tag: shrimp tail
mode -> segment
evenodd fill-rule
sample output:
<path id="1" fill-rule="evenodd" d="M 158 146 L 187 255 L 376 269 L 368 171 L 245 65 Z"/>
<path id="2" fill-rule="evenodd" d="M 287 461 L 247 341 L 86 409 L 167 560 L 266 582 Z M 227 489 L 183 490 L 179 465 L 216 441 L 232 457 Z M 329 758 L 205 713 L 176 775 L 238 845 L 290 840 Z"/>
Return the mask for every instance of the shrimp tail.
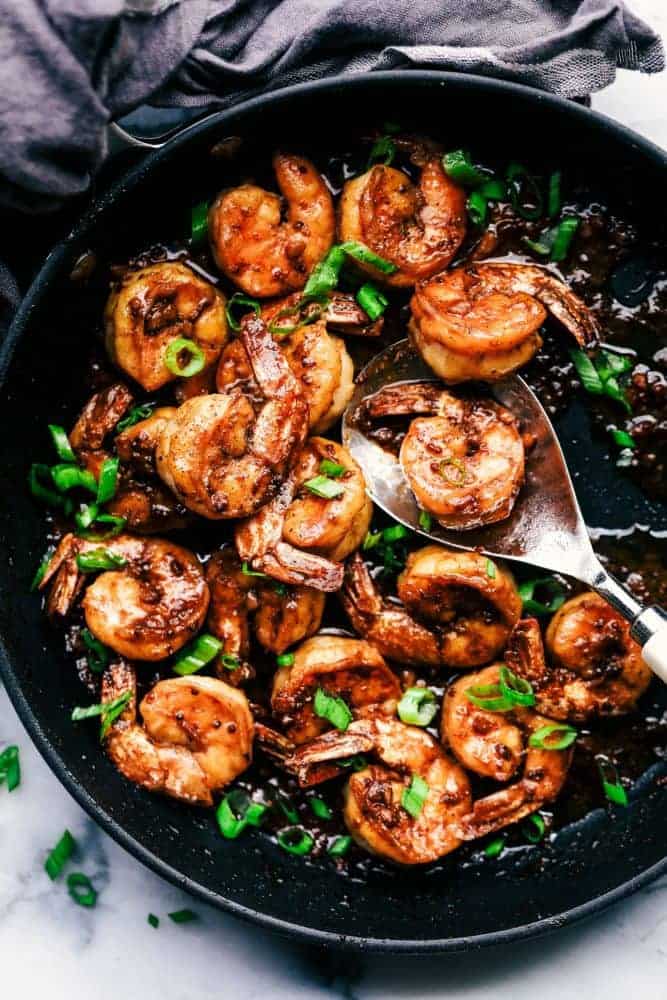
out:
<path id="1" fill-rule="evenodd" d="M 279 542 L 271 552 L 267 552 L 261 560 L 253 560 L 253 565 L 259 562 L 264 570 L 275 579 L 287 584 L 308 586 L 323 592 L 334 592 L 339 590 L 342 584 L 344 569 L 343 565 L 314 554 L 296 548 L 284 542 Z"/>
<path id="2" fill-rule="evenodd" d="M 360 732 L 343 732 L 332 730 L 302 746 L 286 759 L 286 767 L 296 775 L 300 785 L 306 787 L 336 776 L 345 770 L 340 761 L 358 754 L 370 752 L 374 747 L 373 737 Z"/>
<path id="3" fill-rule="evenodd" d="M 541 633 L 538 621 L 533 618 L 527 618 L 519 621 L 514 627 L 510 635 L 505 653 L 505 662 L 519 676 L 532 683 L 544 680 L 547 674 L 547 667 Z"/>
<path id="4" fill-rule="evenodd" d="M 397 383 L 383 388 L 366 400 L 365 407 L 368 414 L 371 418 L 418 414 L 437 414 L 440 410 L 442 395 L 442 391 L 436 382 L 415 382 L 413 383 Z"/>
<path id="5" fill-rule="evenodd" d="M 65 617 L 71 610 L 84 584 L 84 576 L 77 567 L 76 556 L 80 547 L 78 540 L 71 533 L 64 536 L 53 555 L 39 584 L 39 589 L 43 590 L 52 582 L 51 588 L 47 602 L 47 612 L 50 617 Z"/>
<path id="6" fill-rule="evenodd" d="M 573 336 L 582 349 L 592 349 L 598 344 L 600 335 L 599 324 L 592 313 L 579 298 L 566 289 L 565 293 L 560 283 L 552 279 L 543 283 L 537 297 Z"/>

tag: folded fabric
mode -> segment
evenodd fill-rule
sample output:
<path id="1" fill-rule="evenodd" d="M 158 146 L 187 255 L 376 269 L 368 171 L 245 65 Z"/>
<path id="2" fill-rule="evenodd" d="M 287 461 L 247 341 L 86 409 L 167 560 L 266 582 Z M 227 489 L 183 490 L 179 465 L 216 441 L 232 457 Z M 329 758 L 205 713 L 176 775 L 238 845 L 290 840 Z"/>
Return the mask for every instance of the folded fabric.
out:
<path id="1" fill-rule="evenodd" d="M 127 0 L 0 0 L 0 203 L 33 210 L 56 208 L 64 199 L 84 190 L 106 154 L 106 124 L 146 101 L 169 106 L 226 105 L 252 93 L 326 75 L 415 66 L 474 72 L 515 80 L 566 96 L 582 96 L 612 83 L 617 66 L 651 73 L 663 69 L 664 55 L 660 39 L 617 0 Z"/>

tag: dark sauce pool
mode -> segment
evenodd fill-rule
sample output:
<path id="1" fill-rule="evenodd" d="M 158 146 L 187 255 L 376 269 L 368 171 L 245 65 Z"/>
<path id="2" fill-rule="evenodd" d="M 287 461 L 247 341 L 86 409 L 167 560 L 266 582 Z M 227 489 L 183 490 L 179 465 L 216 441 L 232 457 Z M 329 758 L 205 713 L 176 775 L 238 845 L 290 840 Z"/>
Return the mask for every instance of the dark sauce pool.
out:
<path id="1" fill-rule="evenodd" d="M 581 435 L 589 436 L 605 464 L 585 473 L 584 490 L 601 477 L 600 489 L 614 495 L 624 479 L 630 481 L 634 506 L 612 505 L 604 523 L 590 522 L 594 546 L 606 565 L 644 601 L 667 604 L 667 519 L 661 501 L 667 499 L 665 456 L 667 449 L 667 268 L 663 247 L 605 204 L 597 191 L 564 180 L 565 209 L 582 220 L 566 263 L 552 267 L 598 315 L 606 342 L 628 353 L 634 364 L 627 377 L 627 395 L 632 412 L 626 415 L 614 402 L 584 393 L 569 356 L 567 335 L 548 321 L 543 332 L 544 346 L 523 373 L 554 420 L 577 482 L 577 454 Z M 549 850 L 549 837 L 605 803 L 595 757 L 601 753 L 614 762 L 628 788 L 667 754 L 667 716 L 660 700 L 661 690 L 655 681 L 632 716 L 596 723 L 592 730 L 582 729 L 566 785 L 558 801 L 542 812 L 548 834 L 537 848 L 527 842 L 524 826 L 506 829 L 506 850 L 530 852 L 528 864 L 540 864 L 540 856 Z M 330 781 L 306 792 L 258 750 L 254 764 L 235 785 L 270 805 L 265 829 L 271 836 L 295 822 L 309 832 L 315 844 L 305 863 L 325 856 L 333 838 L 347 833 L 341 818 L 342 780 Z M 98 316 L 110 282 L 126 269 L 165 259 L 183 258 L 226 291 L 233 292 L 217 274 L 208 250 L 195 250 L 180 241 L 148 247 L 129 262 L 105 261 L 84 254 L 72 275 L 79 297 L 98 301 Z M 483 242 L 472 227 L 458 258 L 491 256 L 544 263 L 526 250 L 523 237 L 536 238 L 547 222 L 527 222 L 504 202 L 493 209 Z M 381 338 L 346 340 L 357 371 L 384 347 L 405 336 L 409 293 L 392 291 Z M 346 179 L 364 170 L 371 137 L 360 137 L 353 148 L 324 160 L 316 151 L 310 151 L 336 195 Z M 268 698 L 275 662 L 258 647 L 251 658 L 257 674 L 246 687 L 258 720 L 270 722 Z M 178 535 L 178 540 L 195 550 L 203 561 L 232 535 L 228 525 L 202 522 Z M 344 859 L 325 859 L 353 879 L 385 878 L 395 870 L 353 845 Z M 82 701 L 97 693 L 98 679 L 88 668 L 80 635 L 82 617 L 74 616 L 65 633 L 65 645 L 82 681 Z M 100 327 L 78 404 L 116 378 L 103 351 Z M 449 870 L 458 865 L 499 864 L 484 857 L 484 842 L 463 848 L 424 871 Z M 256 169 L 257 159 L 245 159 L 242 147 L 235 148 L 237 178 L 273 187 L 269 168 Z M 405 425 L 398 421 L 374 428 L 376 439 L 393 450 L 398 449 Z M 328 599 L 323 628 L 348 630 L 348 624 L 334 596 Z M 611 442 L 609 428 L 627 429 L 638 445 L 629 455 Z M 140 694 L 170 671 L 147 665 L 140 671 Z M 406 684 L 423 678 L 440 696 L 444 679 L 405 671 Z M 329 820 L 316 817 L 310 804 L 313 797 L 324 801 L 333 815 Z M 49 521 L 50 542 L 58 539 L 65 525 Z M 150 399 L 173 403 L 173 391 L 168 388 Z M 395 576 L 382 577 L 382 588 L 391 594 Z M 372 528 L 387 524 L 383 515 L 377 515 Z M 633 510 L 641 512 L 637 523 L 627 521 Z M 343 274 L 343 282 L 353 286 L 354 276 Z M 407 542 L 406 551 L 421 544 L 416 540 Z M 399 158 L 398 164 L 410 172 L 410 166 Z M 577 488 L 583 503 L 581 480 Z"/>

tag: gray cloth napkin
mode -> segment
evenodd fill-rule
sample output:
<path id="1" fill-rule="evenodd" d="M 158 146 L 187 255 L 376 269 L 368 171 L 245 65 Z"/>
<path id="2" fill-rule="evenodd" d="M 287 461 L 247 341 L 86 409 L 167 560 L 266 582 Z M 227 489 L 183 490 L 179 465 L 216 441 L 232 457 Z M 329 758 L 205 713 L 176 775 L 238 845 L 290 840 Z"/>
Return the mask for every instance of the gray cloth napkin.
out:
<path id="1" fill-rule="evenodd" d="M 567 96 L 583 96 L 612 83 L 617 66 L 651 73 L 663 69 L 664 55 L 660 39 L 617 0 L 126 0 L 0 0 L 0 203 L 34 210 L 56 208 L 64 199 L 85 190 L 106 152 L 105 125 L 145 101 L 170 106 L 226 105 L 252 93 L 326 75 L 413 66 L 470 71 L 515 80 Z"/>

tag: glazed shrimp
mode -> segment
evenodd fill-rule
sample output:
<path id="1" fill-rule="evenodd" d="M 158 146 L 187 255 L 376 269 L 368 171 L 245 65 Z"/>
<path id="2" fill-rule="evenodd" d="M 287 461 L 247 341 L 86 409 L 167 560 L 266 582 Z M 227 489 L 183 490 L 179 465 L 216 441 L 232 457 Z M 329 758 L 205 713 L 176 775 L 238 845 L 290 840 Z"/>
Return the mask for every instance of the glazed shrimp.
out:
<path id="1" fill-rule="evenodd" d="M 278 152 L 273 158 L 276 181 L 282 197 L 252 184 L 246 184 L 220 193 L 209 210 L 209 233 L 213 255 L 220 270 L 250 296 L 265 298 L 282 295 L 303 288 L 312 269 L 331 247 L 335 233 L 335 216 L 332 198 L 324 180 L 310 161 L 304 157 Z M 282 198 L 287 203 L 286 218 L 283 217 Z"/>
<path id="2" fill-rule="evenodd" d="M 378 761 L 351 775 L 345 787 L 343 816 L 348 829 L 356 841 L 366 850 L 404 865 L 423 864 L 434 861 L 459 847 L 462 840 L 457 830 L 471 810 L 471 791 L 466 772 L 444 752 L 435 739 L 421 728 L 406 725 L 394 719 L 375 717 L 352 722 L 346 732 L 333 731 L 298 749 L 288 760 L 299 774 L 352 754 L 372 753 Z M 416 818 L 406 811 L 402 797 L 416 776 L 426 785 L 424 801 Z"/>
<path id="3" fill-rule="evenodd" d="M 307 587 L 281 587 L 280 591 L 271 583 L 242 572 L 242 566 L 233 548 L 226 546 L 213 555 L 206 565 L 206 576 L 211 596 L 208 617 L 208 629 L 224 643 L 224 651 L 237 657 L 242 664 L 249 659 L 251 627 L 262 647 L 279 654 L 292 645 L 313 634 L 319 629 L 324 609 L 325 595 Z"/>
<path id="4" fill-rule="evenodd" d="M 159 661 L 176 652 L 198 632 L 204 622 L 209 602 L 209 592 L 201 565 L 193 554 L 184 548 L 164 539 L 141 539 L 124 534 L 103 543 L 88 541 L 69 534 L 64 536 L 49 563 L 40 585 L 40 590 L 52 583 L 47 606 L 51 616 L 64 616 L 69 613 L 77 596 L 90 578 L 79 567 L 76 557 L 102 551 L 120 561 L 119 568 L 101 572 L 86 588 L 82 603 L 86 624 L 95 637 L 119 654 L 134 660 Z"/>
<path id="5" fill-rule="evenodd" d="M 622 618 L 598 595 L 587 591 L 567 601 L 552 618 L 546 633 L 546 643 L 551 663 L 546 663 L 539 625 L 533 618 L 522 621 L 516 626 L 513 645 L 507 652 L 507 662 L 516 673 L 530 681 L 535 691 L 537 706 L 541 712 L 559 720 L 582 721 L 598 717 L 622 715 L 634 710 L 638 700 L 648 687 L 652 676 L 650 669 L 642 659 L 639 645 L 631 638 L 629 624 Z"/>
<path id="6" fill-rule="evenodd" d="M 580 347 L 594 347 L 599 335 L 598 324 L 590 310 L 567 286 L 545 269 L 536 265 L 495 261 L 466 265 L 438 275 L 418 285 L 411 301 L 411 318 L 409 329 L 413 343 L 425 361 L 440 378 L 451 384 L 469 380 L 497 381 L 526 364 L 540 348 L 542 339 L 539 331 L 549 312 L 573 335 Z"/>
<path id="7" fill-rule="evenodd" d="M 498 684 L 500 665 L 494 664 L 476 673 L 463 676 L 448 687 L 444 696 L 441 723 L 442 740 L 464 767 L 483 777 L 506 783 L 522 769 L 521 777 L 511 785 L 476 801 L 470 813 L 460 823 L 460 837 L 465 840 L 475 839 L 522 819 L 557 797 L 566 779 L 572 756 L 572 748 L 557 750 L 531 747 L 528 741 L 531 734 L 550 724 L 551 720 L 528 708 L 517 708 L 510 712 L 492 712 L 473 705 L 464 692 L 472 686 Z"/>
<path id="8" fill-rule="evenodd" d="M 243 319 L 241 337 L 262 396 L 259 403 L 240 389 L 233 389 L 226 393 L 199 396 L 185 401 L 159 435 L 156 457 L 158 474 L 186 507 L 203 516 L 212 519 L 248 517 L 266 503 L 290 468 L 307 432 L 308 409 L 299 384 L 263 322 L 253 315 Z"/>
<path id="9" fill-rule="evenodd" d="M 216 362 L 228 335 L 225 313 L 225 299 L 213 286 L 196 275 L 189 267 L 177 262 L 165 262 L 128 272 L 118 287 L 112 291 L 107 303 L 104 316 L 106 348 L 113 363 L 150 393 L 179 377 L 168 368 L 164 357 L 170 344 L 179 337 L 193 341 L 203 353 L 207 368 Z"/>
<path id="10" fill-rule="evenodd" d="M 296 745 L 320 735 L 330 724 L 315 714 L 313 701 L 318 688 L 322 688 L 326 693 L 340 697 L 355 711 L 372 706 L 389 713 L 393 712 L 401 693 L 399 681 L 375 647 L 366 641 L 329 635 L 319 635 L 307 640 L 295 650 L 293 664 L 279 668 L 274 678 L 271 700 L 272 711 L 285 729 L 286 734 Z"/>
<path id="11" fill-rule="evenodd" d="M 438 545 L 431 545 L 409 554 L 405 568 L 396 581 L 401 605 L 383 598 L 377 590 L 360 554 L 356 554 L 348 563 L 341 600 L 355 631 L 365 636 L 390 660 L 409 665 L 438 667 L 443 666 L 465 669 L 489 662 L 504 647 L 511 630 L 519 617 L 522 605 L 512 574 L 477 553 L 452 551 Z M 493 576 L 489 576 L 489 565 L 493 566 Z"/>
<path id="12" fill-rule="evenodd" d="M 127 387 L 121 383 L 115 383 L 93 395 L 85 406 L 78 418 L 69 436 L 70 444 L 83 464 L 88 468 L 90 460 L 94 461 L 95 453 L 103 452 L 102 461 L 109 453 L 104 451 L 107 439 L 126 412 L 133 405 L 134 397 Z"/>
<path id="13" fill-rule="evenodd" d="M 133 668 L 124 662 L 110 664 L 102 679 L 101 702 L 108 703 L 130 691 L 131 698 L 121 715 L 113 724 L 105 740 L 107 755 L 124 777 L 150 791 L 159 792 L 192 804 L 213 806 L 213 792 L 221 790 L 249 766 L 252 758 L 253 720 L 245 694 L 215 678 L 200 676 L 174 678 L 158 682 L 144 697 L 139 708 L 143 724 L 138 723 L 136 717 L 136 676 Z"/>
<path id="14" fill-rule="evenodd" d="M 466 197 L 464 191 L 450 179 L 444 171 L 439 153 L 418 143 L 413 146 L 411 161 L 421 169 L 416 187 L 405 173 L 392 167 L 377 165 L 358 177 L 346 183 L 342 193 L 339 210 L 339 228 L 342 241 L 358 241 L 397 266 L 397 270 L 390 276 L 384 275 L 369 265 L 360 265 L 379 280 L 396 287 L 413 286 L 416 281 L 429 277 L 446 267 L 451 262 L 465 235 L 466 227 Z"/>
<path id="15" fill-rule="evenodd" d="M 510 514 L 524 479 L 524 447 L 515 418 L 508 410 L 493 401 L 484 399 L 459 399 L 431 382 L 389 385 L 365 401 L 366 410 L 372 418 L 392 415 L 427 413 L 433 416 L 413 418 L 403 441 L 400 452 L 400 463 L 419 506 L 435 516 L 444 527 L 460 530 L 467 530 L 506 519 Z"/>

